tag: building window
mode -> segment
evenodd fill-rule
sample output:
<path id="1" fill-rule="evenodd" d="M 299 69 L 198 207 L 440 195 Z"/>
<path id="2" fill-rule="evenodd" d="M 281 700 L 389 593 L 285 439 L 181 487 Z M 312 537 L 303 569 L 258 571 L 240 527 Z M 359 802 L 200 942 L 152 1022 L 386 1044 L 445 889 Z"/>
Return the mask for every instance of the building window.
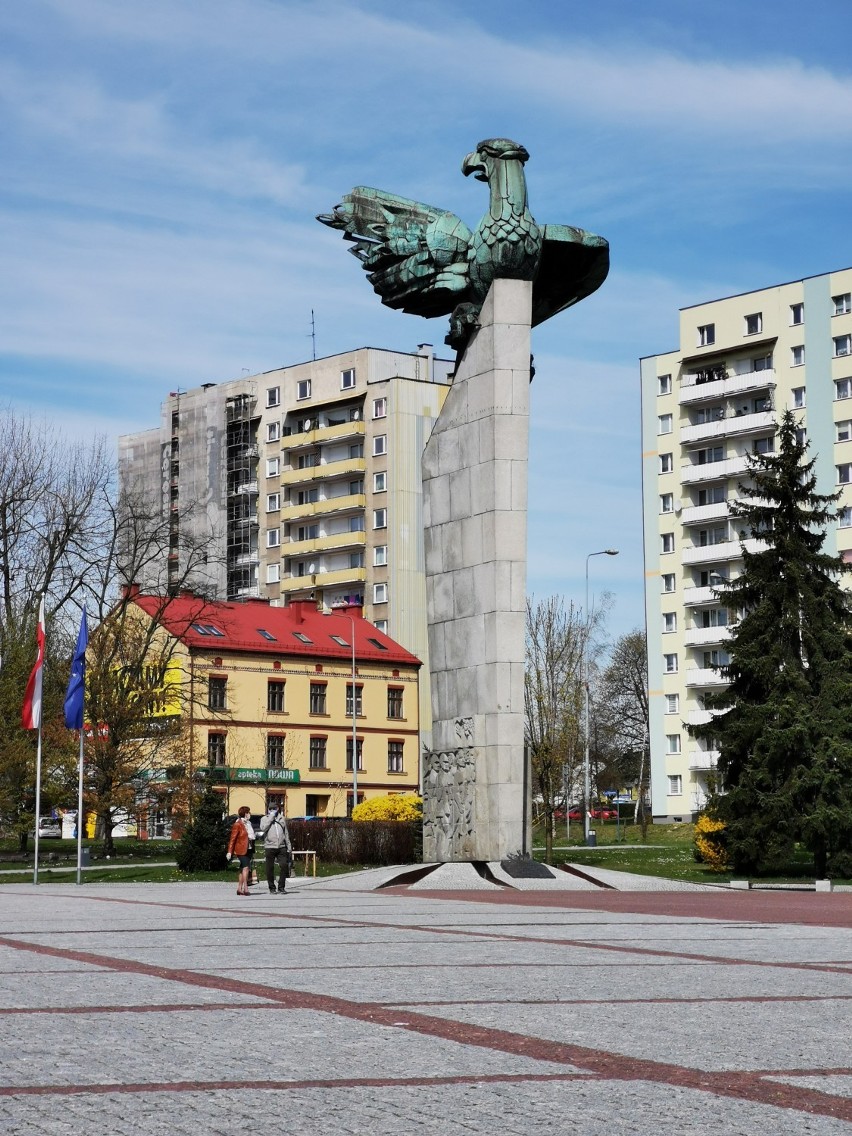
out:
<path id="1" fill-rule="evenodd" d="M 307 504 L 316 503 L 319 499 L 319 487 L 313 487 L 306 490 L 299 490 L 297 493 L 297 504 L 301 506 Z"/>
<path id="2" fill-rule="evenodd" d="M 847 528 L 852 527 L 852 508 L 848 507 L 841 508 L 838 512 L 838 524 L 840 528 Z"/>
<path id="3" fill-rule="evenodd" d="M 702 449 L 697 452 L 698 465 L 713 464 L 724 460 L 725 453 L 723 445 Z"/>
<path id="4" fill-rule="evenodd" d="M 280 387 L 276 386 L 276 387 L 267 388 L 266 395 L 266 408 L 272 408 L 280 406 Z"/>
<path id="5" fill-rule="evenodd" d="M 800 366 L 805 364 L 805 349 L 804 345 L 796 345 L 791 348 L 791 366 Z"/>
<path id="6" fill-rule="evenodd" d="M 658 395 L 667 395 L 671 393 L 672 389 L 672 381 L 671 374 L 667 374 L 658 377 Z"/>
<path id="7" fill-rule="evenodd" d="M 278 511 L 280 507 L 280 493 L 274 493 L 272 494 L 267 494 L 266 503 L 266 511 L 269 512 Z"/>
<path id="8" fill-rule="evenodd" d="M 285 709 L 285 682 L 275 680 L 268 682 L 267 691 L 267 710 L 271 712 L 283 712 Z"/>
<path id="9" fill-rule="evenodd" d="M 364 447 L 362 442 L 353 444 L 349 446 L 349 455 L 350 459 L 354 459 L 363 458 L 364 454 Z"/>
<path id="10" fill-rule="evenodd" d="M 832 301 L 834 309 L 833 314 L 836 315 L 848 314 L 852 309 L 852 293 L 846 293 L 832 297 Z"/>
<path id="11" fill-rule="evenodd" d="M 753 443 L 753 452 L 756 454 L 768 454 L 774 452 L 774 437 L 756 438 Z"/>
<path id="12" fill-rule="evenodd" d="M 269 564 L 266 568 L 266 579 L 267 583 L 276 583 L 280 582 L 280 565 L 276 564 Z"/>
<path id="13" fill-rule="evenodd" d="M 226 734 L 222 733 L 210 733 L 208 736 L 208 765 L 212 767 L 223 767 L 226 763 Z"/>
<path id="14" fill-rule="evenodd" d="M 373 621 L 376 629 L 384 634 L 388 633 L 388 619 L 377 619 Z"/>
<path id="15" fill-rule="evenodd" d="M 355 368 L 351 368 L 341 371 L 341 389 L 346 390 L 355 388 Z"/>
<path id="16" fill-rule="evenodd" d="M 668 795 L 678 797 L 682 795 L 682 775 L 668 775 Z"/>
<path id="17" fill-rule="evenodd" d="M 346 770 L 350 772 L 353 771 L 353 740 L 350 736 L 346 742 Z M 363 772 L 363 738 L 357 738 L 357 768 L 359 772 Z"/>
<path id="18" fill-rule="evenodd" d="M 373 585 L 373 602 L 377 604 L 380 603 L 386 603 L 388 599 L 387 584 L 385 583 L 377 583 Z"/>
<path id="19" fill-rule="evenodd" d="M 315 540 L 319 538 L 319 524 L 311 524 L 297 527 L 297 534 L 296 538 L 298 542 L 302 542 L 310 540 Z"/>
<path id="20" fill-rule="evenodd" d="M 670 553 L 674 552 L 674 533 L 666 533 L 661 535 L 661 553 Z"/>
<path id="21" fill-rule="evenodd" d="M 726 502 L 726 487 L 723 485 L 716 485 L 708 488 L 699 490 L 698 497 L 698 505 L 702 506 Z"/>
<path id="22" fill-rule="evenodd" d="M 791 305 L 790 306 L 790 326 L 801 325 L 804 321 L 804 303 L 796 303 Z"/>
<path id="23" fill-rule="evenodd" d="M 667 694 L 665 697 L 665 713 L 670 714 L 679 713 L 679 694 L 675 693 L 673 694 Z"/>
<path id="24" fill-rule="evenodd" d="M 296 396 L 297 400 L 303 400 L 308 399 L 311 395 L 311 380 L 308 379 L 297 381 L 296 388 Z"/>
<path id="25" fill-rule="evenodd" d="M 365 567 L 365 559 L 363 550 L 349 553 L 349 569 L 357 569 Z"/>
<path id="26" fill-rule="evenodd" d="M 833 337 L 834 353 L 835 357 L 845 356 L 852 353 L 852 334 L 846 334 L 837 337 Z"/>
<path id="27" fill-rule="evenodd" d="M 266 433 L 266 438 L 267 442 L 274 442 L 279 440 L 280 436 L 280 423 L 276 422 L 271 422 L 267 424 Z"/>
<path id="28" fill-rule="evenodd" d="M 374 566 L 387 566 L 387 545 L 379 545 L 374 548 L 373 553 L 373 560 Z"/>
<path id="29" fill-rule="evenodd" d="M 393 687 L 389 687 L 387 693 L 387 717 L 391 719 L 403 719 L 403 688 Z"/>
<path id="30" fill-rule="evenodd" d="M 836 423 L 836 442 L 844 442 L 852 440 L 852 420 L 844 420 Z"/>
<path id="31" fill-rule="evenodd" d="M 266 750 L 267 768 L 283 768 L 285 765 L 285 735 L 269 735 L 267 738 Z"/>
<path id="32" fill-rule="evenodd" d="M 672 472 L 673 468 L 673 453 L 664 453 L 659 455 L 659 472 L 662 474 Z"/>
<path id="33" fill-rule="evenodd" d="M 387 435 L 376 435 L 373 439 L 373 443 L 372 450 L 373 456 L 381 456 L 387 453 Z"/>
<path id="34" fill-rule="evenodd" d="M 358 532 L 365 531 L 365 520 L 362 514 L 350 518 L 349 523 L 349 532 Z"/>
<path id="35" fill-rule="evenodd" d="M 386 418 L 387 412 L 387 402 L 386 398 L 379 398 L 374 400 L 373 401 L 373 408 L 372 415 L 374 419 Z"/>
<path id="36" fill-rule="evenodd" d="M 390 740 L 388 743 L 388 773 L 395 773 L 399 774 L 404 772 L 403 760 L 404 748 L 404 742 L 396 740 Z"/>
<path id="37" fill-rule="evenodd" d="M 664 435 L 672 432 L 673 426 L 673 417 L 671 413 L 658 416 L 658 435 Z"/>
<path id="38" fill-rule="evenodd" d="M 212 710 L 225 710 L 227 707 L 227 681 L 226 677 L 213 676 L 208 679 L 208 708 Z"/>
<path id="39" fill-rule="evenodd" d="M 664 667 L 664 672 L 670 674 L 678 672 L 678 658 L 677 653 L 667 653 L 663 655 Z"/>
<path id="40" fill-rule="evenodd" d="M 762 313 L 753 313 L 755 314 L 746 315 L 744 320 L 745 328 L 744 335 L 749 336 L 759 334 L 763 331 Z"/>
<path id="41" fill-rule="evenodd" d="M 834 382 L 835 390 L 835 400 L 842 400 L 852 398 L 852 379 L 846 378 L 847 379 L 838 380 Z"/>
<path id="42" fill-rule="evenodd" d="M 325 715 L 327 712 L 326 705 L 327 687 L 325 683 L 310 682 L 310 713 L 313 715 Z"/>
<path id="43" fill-rule="evenodd" d="M 677 631 L 677 617 L 675 612 L 663 613 L 663 633 L 671 633 Z"/>
<path id="44" fill-rule="evenodd" d="M 679 754 L 681 751 L 681 734 L 666 734 L 666 754 Z"/>
<path id="45" fill-rule="evenodd" d="M 710 324 L 697 327 L 697 345 L 701 347 L 711 345 L 715 343 L 715 324 Z"/>
<path id="46" fill-rule="evenodd" d="M 373 490 L 375 493 L 387 491 L 387 472 L 376 472 L 373 477 Z"/>
<path id="47" fill-rule="evenodd" d="M 387 526 L 387 509 L 378 509 L 373 511 L 373 529 L 385 529 Z"/>
<path id="48" fill-rule="evenodd" d="M 836 466 L 837 480 L 837 484 L 848 484 L 852 483 L 852 464 L 848 463 L 844 463 Z"/>
<path id="49" fill-rule="evenodd" d="M 278 476 L 280 472 L 280 459 L 277 457 L 273 458 L 266 459 L 266 476 L 271 477 Z"/>
<path id="50" fill-rule="evenodd" d="M 792 389 L 791 393 L 792 397 L 793 407 L 797 409 L 801 409 L 805 407 L 806 392 L 805 387 L 798 387 Z"/>
<path id="51" fill-rule="evenodd" d="M 676 578 L 674 573 L 666 573 L 661 576 L 662 584 L 662 591 L 665 593 L 673 593 L 676 589 Z"/>
<path id="52" fill-rule="evenodd" d="M 327 739 L 323 736 L 311 736 L 309 742 L 309 768 L 314 769 L 325 769 L 327 766 Z"/>
<path id="53" fill-rule="evenodd" d="M 280 533 L 279 529 L 275 528 L 267 530 L 266 537 L 266 544 L 267 548 L 272 548 L 280 546 Z"/>
<path id="54" fill-rule="evenodd" d="M 355 716 L 359 717 L 363 715 L 363 705 L 362 701 L 363 695 L 363 688 L 359 683 L 355 688 Z M 345 712 L 347 717 L 351 718 L 353 714 L 352 701 L 352 682 L 346 684 L 346 708 Z"/>
<path id="55" fill-rule="evenodd" d="M 364 483 L 363 479 L 359 479 L 348 482 L 348 494 L 353 496 L 362 495 L 364 492 Z"/>
<path id="56" fill-rule="evenodd" d="M 669 513 L 673 512 L 674 506 L 674 499 L 672 493 L 660 494 L 660 513 Z"/>

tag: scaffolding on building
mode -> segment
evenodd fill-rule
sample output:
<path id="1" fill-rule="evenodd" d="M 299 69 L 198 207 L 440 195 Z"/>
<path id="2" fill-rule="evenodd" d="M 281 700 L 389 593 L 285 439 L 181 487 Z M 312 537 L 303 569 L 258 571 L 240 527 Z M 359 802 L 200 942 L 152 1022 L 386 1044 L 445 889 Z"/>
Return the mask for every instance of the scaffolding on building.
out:
<path id="1" fill-rule="evenodd" d="M 259 594 L 258 570 L 259 564 L 258 537 L 258 461 L 256 395 L 251 390 L 226 399 L 226 489 L 227 497 L 226 526 L 227 598 L 231 600 Z"/>

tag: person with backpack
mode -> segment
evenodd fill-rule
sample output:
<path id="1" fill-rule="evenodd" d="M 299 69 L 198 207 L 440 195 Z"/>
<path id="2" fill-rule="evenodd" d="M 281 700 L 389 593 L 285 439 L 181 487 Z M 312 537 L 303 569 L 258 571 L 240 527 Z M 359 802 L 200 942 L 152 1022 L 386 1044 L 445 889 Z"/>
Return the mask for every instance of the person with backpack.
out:
<path id="1" fill-rule="evenodd" d="M 272 806 L 260 824 L 260 831 L 264 838 L 267 883 L 270 893 L 276 894 L 275 871 L 276 860 L 279 866 L 277 894 L 285 893 L 286 879 L 290 873 L 292 860 L 292 845 L 286 821 L 282 813 L 277 806 Z"/>
<path id="2" fill-rule="evenodd" d="M 248 888 L 255 834 L 251 822 L 250 809 L 246 806 L 242 806 L 238 811 L 237 817 L 232 827 L 229 839 L 226 858 L 230 862 L 233 855 L 237 856 L 240 866 L 240 873 L 237 888 L 237 895 L 250 895 Z"/>

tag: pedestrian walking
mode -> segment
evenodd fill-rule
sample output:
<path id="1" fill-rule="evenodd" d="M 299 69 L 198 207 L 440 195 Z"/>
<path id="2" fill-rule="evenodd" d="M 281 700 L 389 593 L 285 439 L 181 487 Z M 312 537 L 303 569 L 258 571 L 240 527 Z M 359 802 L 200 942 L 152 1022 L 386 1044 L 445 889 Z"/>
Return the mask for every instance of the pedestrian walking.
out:
<path id="1" fill-rule="evenodd" d="M 250 817 L 250 809 L 246 806 L 242 806 L 238 811 L 237 817 L 231 829 L 226 857 L 229 862 L 234 854 L 239 859 L 240 871 L 237 888 L 237 895 L 249 895 L 248 884 L 252 858 L 255 835 Z"/>
<path id="2" fill-rule="evenodd" d="M 290 873 L 292 860 L 292 845 L 286 821 L 278 807 L 272 806 L 260 823 L 260 830 L 264 838 L 267 883 L 270 893 L 276 893 L 275 872 L 275 864 L 278 863 L 279 869 L 277 891 L 280 895 L 285 892 L 286 879 Z"/>

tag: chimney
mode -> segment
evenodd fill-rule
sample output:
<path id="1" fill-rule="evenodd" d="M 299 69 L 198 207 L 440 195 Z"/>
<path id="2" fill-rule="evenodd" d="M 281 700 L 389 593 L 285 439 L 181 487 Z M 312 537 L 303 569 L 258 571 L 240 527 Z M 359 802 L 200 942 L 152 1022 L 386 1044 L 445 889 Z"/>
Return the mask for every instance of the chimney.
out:
<path id="1" fill-rule="evenodd" d="M 141 589 L 138 583 L 133 582 L 129 584 L 122 585 L 121 590 L 121 596 L 123 600 L 133 599 L 140 594 Z"/>

